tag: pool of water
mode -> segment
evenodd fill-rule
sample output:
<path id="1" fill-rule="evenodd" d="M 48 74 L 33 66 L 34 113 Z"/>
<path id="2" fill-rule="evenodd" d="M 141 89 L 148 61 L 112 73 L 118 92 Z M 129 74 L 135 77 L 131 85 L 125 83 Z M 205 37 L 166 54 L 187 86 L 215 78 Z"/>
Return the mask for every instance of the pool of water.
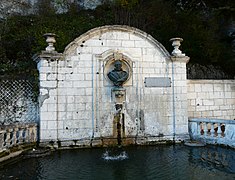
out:
<path id="1" fill-rule="evenodd" d="M 0 167 L 0 179 L 38 179 L 53 180 L 66 179 L 105 180 L 126 180 L 161 179 L 166 180 L 171 179 L 188 180 L 211 179 L 215 180 L 228 179 L 235 179 L 235 150 L 226 148 L 210 146 L 204 147 L 189 147 L 182 145 L 177 145 L 175 146 L 152 146 L 126 147 L 123 149 L 79 149 L 56 151 L 48 156 L 37 158 L 22 158 L 17 162 Z"/>

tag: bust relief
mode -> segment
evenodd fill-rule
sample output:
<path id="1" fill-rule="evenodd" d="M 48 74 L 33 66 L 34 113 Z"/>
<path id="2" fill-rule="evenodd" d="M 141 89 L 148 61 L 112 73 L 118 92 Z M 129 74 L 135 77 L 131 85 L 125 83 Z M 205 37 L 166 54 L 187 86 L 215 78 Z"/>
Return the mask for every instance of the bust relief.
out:
<path id="1" fill-rule="evenodd" d="M 114 86 L 118 87 L 122 87 L 124 83 L 128 78 L 129 76 L 128 72 L 127 72 L 122 69 L 122 62 L 120 60 L 116 60 L 114 63 L 114 69 L 107 74 L 109 79 L 113 82 Z"/>

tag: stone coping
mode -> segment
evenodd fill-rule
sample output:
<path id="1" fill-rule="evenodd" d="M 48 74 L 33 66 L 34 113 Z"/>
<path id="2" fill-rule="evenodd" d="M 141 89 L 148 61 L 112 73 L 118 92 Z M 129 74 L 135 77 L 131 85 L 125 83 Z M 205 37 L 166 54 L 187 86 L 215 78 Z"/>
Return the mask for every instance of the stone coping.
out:
<path id="1" fill-rule="evenodd" d="M 230 120 L 222 119 L 218 119 L 204 118 L 189 118 L 189 122 L 203 122 L 218 123 L 231 124 L 235 124 L 235 120 Z"/>
<path id="2" fill-rule="evenodd" d="M 187 83 L 194 84 L 199 84 L 197 83 L 204 84 L 219 84 L 217 83 L 222 84 L 235 84 L 235 80 L 233 79 L 223 79 L 219 80 L 211 79 L 187 79 Z"/>

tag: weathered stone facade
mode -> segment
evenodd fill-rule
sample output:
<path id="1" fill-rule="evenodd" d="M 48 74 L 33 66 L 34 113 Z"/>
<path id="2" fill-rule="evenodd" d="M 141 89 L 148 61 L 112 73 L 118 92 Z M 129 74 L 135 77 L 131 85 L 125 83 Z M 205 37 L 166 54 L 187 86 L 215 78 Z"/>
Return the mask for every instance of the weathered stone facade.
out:
<path id="1" fill-rule="evenodd" d="M 188 99 L 188 111 L 189 117 L 203 118 L 224 119 L 231 120 L 235 119 L 235 80 L 189 80 L 187 81 L 188 95 L 187 93 Z"/>
<path id="2" fill-rule="evenodd" d="M 131 143 L 145 143 L 151 141 L 183 139 L 188 135 L 187 85 L 186 76 L 186 64 L 189 58 L 182 54 L 170 55 L 161 44 L 149 35 L 137 29 L 126 26 L 104 26 L 89 31 L 76 39 L 67 46 L 63 54 L 58 53 L 55 51 L 44 51 L 37 57 L 40 76 L 40 142 L 57 141 L 87 140 L 87 143 L 94 142 L 94 139 L 116 138 L 115 125 L 115 99 L 112 94 L 113 90 L 113 84 L 107 77 L 107 73 L 113 68 L 112 63 L 117 55 L 121 56 L 121 59 L 124 65 L 123 68 L 130 73 L 129 79 L 123 84 L 124 92 L 122 115 L 122 138 L 128 138 L 132 139 Z"/>

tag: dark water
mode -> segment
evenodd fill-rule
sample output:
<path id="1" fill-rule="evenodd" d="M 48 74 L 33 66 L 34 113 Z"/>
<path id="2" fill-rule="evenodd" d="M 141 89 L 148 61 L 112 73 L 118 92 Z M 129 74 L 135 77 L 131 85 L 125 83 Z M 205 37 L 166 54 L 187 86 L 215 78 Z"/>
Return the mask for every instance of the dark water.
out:
<path id="1" fill-rule="evenodd" d="M 52 155 L 44 157 L 23 159 L 13 164 L 6 165 L 0 169 L 0 179 L 30 179 L 34 180 L 38 179 L 57 180 L 63 179 L 106 180 L 153 180 L 157 179 L 164 180 L 203 180 L 216 179 L 221 180 L 226 179 L 231 180 L 235 179 L 235 150 L 218 147 L 189 147 L 181 145 L 174 146 L 159 146 L 137 147 L 128 147 L 122 150 L 112 150 L 106 151 L 106 149 L 83 149 L 56 151 Z"/>

